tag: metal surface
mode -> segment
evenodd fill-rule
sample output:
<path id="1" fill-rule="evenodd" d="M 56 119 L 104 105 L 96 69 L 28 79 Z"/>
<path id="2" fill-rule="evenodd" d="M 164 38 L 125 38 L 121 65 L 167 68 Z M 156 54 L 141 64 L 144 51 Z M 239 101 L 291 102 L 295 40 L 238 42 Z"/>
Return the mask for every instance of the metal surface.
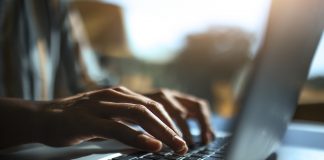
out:
<path id="1" fill-rule="evenodd" d="M 300 90 L 307 77 L 310 64 L 323 30 L 323 22 L 324 0 L 273 0 L 271 8 L 267 31 L 263 47 L 258 55 L 246 87 L 243 93 L 239 104 L 241 111 L 234 131 L 234 135 L 230 149 L 227 155 L 227 159 L 234 160 L 256 160 L 265 159 L 276 150 L 284 134 L 294 112 L 297 103 Z"/>

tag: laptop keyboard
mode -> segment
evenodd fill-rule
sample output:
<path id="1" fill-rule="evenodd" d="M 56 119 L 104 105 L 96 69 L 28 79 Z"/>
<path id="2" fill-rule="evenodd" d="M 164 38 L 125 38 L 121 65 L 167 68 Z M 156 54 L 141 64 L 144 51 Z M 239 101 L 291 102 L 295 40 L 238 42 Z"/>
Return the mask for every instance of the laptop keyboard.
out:
<path id="1" fill-rule="evenodd" d="M 223 160 L 225 156 L 225 153 L 228 147 L 229 141 L 229 137 L 220 137 L 222 138 L 217 138 L 212 142 L 206 145 L 202 145 L 199 143 L 195 143 L 195 145 L 189 149 L 188 153 L 184 155 L 180 155 L 174 154 L 174 152 L 170 150 L 166 149 L 163 150 L 157 153 L 139 152 L 115 158 L 112 160 Z"/>

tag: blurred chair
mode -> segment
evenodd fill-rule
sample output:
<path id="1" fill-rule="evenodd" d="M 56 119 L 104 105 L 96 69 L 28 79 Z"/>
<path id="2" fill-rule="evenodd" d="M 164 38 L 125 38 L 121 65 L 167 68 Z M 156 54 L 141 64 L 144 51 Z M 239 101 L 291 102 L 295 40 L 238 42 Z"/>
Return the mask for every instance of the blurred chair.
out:
<path id="1" fill-rule="evenodd" d="M 118 6 L 99 1 L 74 1 L 71 5 L 73 9 L 75 9 L 79 12 L 83 22 L 85 29 L 87 35 L 91 46 L 96 52 L 105 56 L 126 57 L 130 56 L 127 46 L 124 27 L 122 11 L 120 7 Z"/>

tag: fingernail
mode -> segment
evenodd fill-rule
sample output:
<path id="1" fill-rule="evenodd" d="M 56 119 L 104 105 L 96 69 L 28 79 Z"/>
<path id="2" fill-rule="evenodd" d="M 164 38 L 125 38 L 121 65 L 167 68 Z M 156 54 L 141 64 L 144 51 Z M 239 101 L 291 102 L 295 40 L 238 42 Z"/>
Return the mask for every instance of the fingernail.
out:
<path id="1" fill-rule="evenodd" d="M 175 135 L 173 138 L 173 140 L 176 144 L 177 146 L 175 150 L 176 153 L 181 154 L 185 154 L 188 150 L 188 148 L 185 141 L 181 138 L 179 136 Z"/>

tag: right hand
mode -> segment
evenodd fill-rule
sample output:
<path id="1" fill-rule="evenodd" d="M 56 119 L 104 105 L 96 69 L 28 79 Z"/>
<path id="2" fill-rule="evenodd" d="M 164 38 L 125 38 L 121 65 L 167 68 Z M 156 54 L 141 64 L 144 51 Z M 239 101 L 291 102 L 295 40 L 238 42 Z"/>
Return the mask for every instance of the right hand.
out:
<path id="1" fill-rule="evenodd" d="M 124 93 L 119 91 L 121 87 L 117 87 L 83 93 L 75 96 L 53 101 L 43 103 L 43 105 L 37 115 L 43 122 L 41 127 L 42 129 L 40 141 L 45 144 L 53 146 L 61 146 L 77 144 L 90 139 L 96 138 L 115 139 L 126 144 L 146 151 L 157 152 L 162 149 L 162 142 L 179 154 L 185 154 L 188 148 L 185 142 L 181 137 L 181 133 L 177 129 L 174 123 L 162 105 L 144 96 Z M 137 124 L 143 128 L 147 133 L 135 130 L 128 126 L 125 122 L 131 122 Z"/>

